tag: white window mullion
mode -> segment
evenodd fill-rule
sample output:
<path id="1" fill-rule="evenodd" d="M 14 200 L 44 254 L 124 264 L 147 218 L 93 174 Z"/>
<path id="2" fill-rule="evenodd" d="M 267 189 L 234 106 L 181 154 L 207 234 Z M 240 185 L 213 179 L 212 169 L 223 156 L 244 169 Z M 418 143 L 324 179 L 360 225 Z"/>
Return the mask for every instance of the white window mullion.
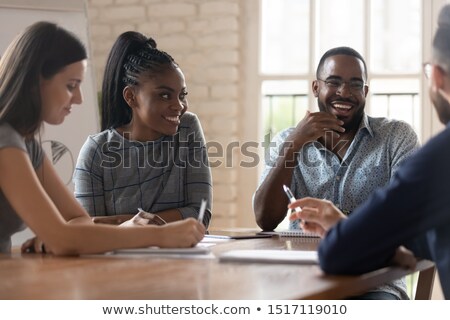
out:
<path id="1" fill-rule="evenodd" d="M 364 3 L 364 14 L 365 18 L 364 28 L 364 51 L 362 54 L 365 59 L 367 65 L 368 71 L 368 75 L 372 75 L 370 71 L 371 61 L 371 22 L 370 24 L 371 18 L 371 0 L 366 0 Z M 365 109 L 366 113 L 370 113 L 371 109 L 371 98 L 366 99 L 366 105 Z M 368 77 L 368 81 L 370 82 L 371 77 Z M 370 91 L 369 92 L 370 97 Z"/>
<path id="2" fill-rule="evenodd" d="M 310 34 L 311 34 L 309 42 L 309 52 L 310 56 L 309 63 L 309 83 L 311 83 L 315 78 L 316 61 L 318 45 L 316 39 L 320 36 L 317 31 L 318 30 L 317 25 L 317 20 L 319 13 L 318 9 L 316 9 L 320 7 L 320 1 L 310 0 Z M 310 111 L 315 110 L 316 106 L 315 98 L 311 89 L 308 92 L 308 107 Z"/>

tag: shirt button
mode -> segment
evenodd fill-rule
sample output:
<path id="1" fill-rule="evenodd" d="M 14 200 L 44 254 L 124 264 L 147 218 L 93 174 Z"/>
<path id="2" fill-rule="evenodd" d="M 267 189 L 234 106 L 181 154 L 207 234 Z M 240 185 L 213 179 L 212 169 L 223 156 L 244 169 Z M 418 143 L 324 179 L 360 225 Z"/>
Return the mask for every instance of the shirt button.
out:
<path id="1" fill-rule="evenodd" d="M 336 176 L 336 180 L 339 181 L 341 177 L 340 176 Z"/>

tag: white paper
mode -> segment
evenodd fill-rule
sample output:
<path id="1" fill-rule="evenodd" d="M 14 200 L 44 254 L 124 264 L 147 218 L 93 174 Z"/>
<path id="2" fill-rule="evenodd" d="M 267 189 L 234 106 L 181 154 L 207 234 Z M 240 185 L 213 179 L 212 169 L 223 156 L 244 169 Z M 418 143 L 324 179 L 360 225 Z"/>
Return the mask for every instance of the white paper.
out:
<path id="1" fill-rule="evenodd" d="M 318 258 L 317 251 L 289 250 L 232 250 L 219 255 L 219 261 L 253 262 L 281 263 L 296 264 L 318 264 Z"/>

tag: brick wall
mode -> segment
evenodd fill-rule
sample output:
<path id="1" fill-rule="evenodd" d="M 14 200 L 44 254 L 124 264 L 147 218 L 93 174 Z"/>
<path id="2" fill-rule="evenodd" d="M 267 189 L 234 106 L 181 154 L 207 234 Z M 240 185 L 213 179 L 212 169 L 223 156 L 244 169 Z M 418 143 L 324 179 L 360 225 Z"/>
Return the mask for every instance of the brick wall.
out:
<path id="1" fill-rule="evenodd" d="M 159 48 L 171 54 L 178 63 L 185 74 L 188 87 L 190 110 L 198 115 L 201 121 L 207 141 L 219 142 L 223 149 L 223 153 L 214 148 L 209 149 L 215 154 L 210 160 L 223 162 L 221 166 L 213 167 L 214 197 L 212 226 L 223 227 L 238 226 L 237 211 L 238 197 L 244 193 L 238 192 L 239 161 L 240 153 L 236 148 L 231 152 L 225 153 L 227 146 L 233 141 L 239 141 L 239 111 L 243 103 L 240 93 L 244 84 L 241 76 L 242 72 L 245 23 L 244 19 L 246 7 L 241 0 L 88 0 L 88 10 L 93 60 L 96 71 L 97 84 L 99 88 L 107 55 L 117 36 L 124 31 L 134 30 L 153 37 L 157 42 Z M 245 199 L 245 203 L 250 204 L 250 199 Z M 247 215 L 251 207 L 247 205 Z"/>

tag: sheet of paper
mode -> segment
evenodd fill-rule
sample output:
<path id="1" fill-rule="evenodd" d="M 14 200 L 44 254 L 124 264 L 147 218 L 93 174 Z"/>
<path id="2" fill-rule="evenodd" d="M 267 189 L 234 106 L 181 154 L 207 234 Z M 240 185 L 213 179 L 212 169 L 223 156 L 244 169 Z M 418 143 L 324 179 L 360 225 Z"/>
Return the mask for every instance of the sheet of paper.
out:
<path id="1" fill-rule="evenodd" d="M 215 258 L 215 257 L 210 250 L 211 245 L 205 244 L 200 244 L 196 246 L 191 248 L 166 248 L 150 247 L 146 248 L 124 249 L 117 250 L 111 253 L 110 257 L 125 258 L 160 258 L 183 259 L 211 259 Z"/>
<path id="2" fill-rule="evenodd" d="M 189 248 L 164 248 L 152 247 L 142 248 L 126 249 L 122 249 L 114 251 L 114 254 L 155 254 L 159 255 L 166 254 L 175 254 L 180 255 L 184 254 L 191 255 L 195 255 L 210 254 L 210 249 L 206 246 L 201 246 L 197 245 L 197 246 Z"/>
<path id="3" fill-rule="evenodd" d="M 249 262 L 281 263 L 296 264 L 318 264 L 318 258 L 317 251 L 289 250 L 231 250 L 220 255 L 219 258 L 220 261 Z"/>

